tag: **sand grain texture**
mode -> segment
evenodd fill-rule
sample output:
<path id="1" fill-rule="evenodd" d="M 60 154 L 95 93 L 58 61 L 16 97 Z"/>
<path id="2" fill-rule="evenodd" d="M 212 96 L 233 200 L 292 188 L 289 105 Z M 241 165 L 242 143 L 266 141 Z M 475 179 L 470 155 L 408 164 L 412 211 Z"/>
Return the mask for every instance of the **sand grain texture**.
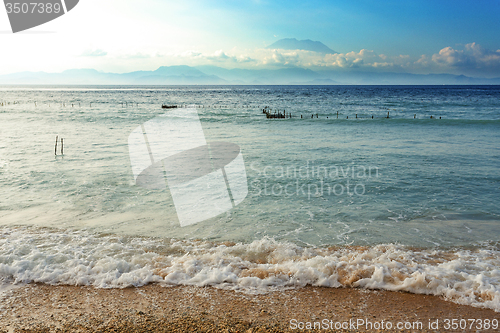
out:
<path id="1" fill-rule="evenodd" d="M 291 329 L 290 320 L 295 319 L 299 322 L 317 322 L 325 319 L 341 322 L 362 319 L 379 322 L 421 321 L 424 329 L 406 330 L 378 330 L 385 332 L 456 332 L 458 330 L 428 329 L 428 320 L 451 318 L 500 319 L 500 314 L 492 310 L 469 307 L 448 302 L 438 297 L 395 292 L 310 287 L 269 293 L 264 295 L 253 295 L 208 287 L 165 287 L 158 285 L 150 285 L 139 288 L 113 289 L 98 289 L 90 287 L 62 286 L 52 286 L 40 284 L 32 284 L 6 292 L 2 297 L 0 317 L 0 332 L 244 332 L 248 333 L 263 332 L 295 332 L 308 330 Z M 347 328 L 336 331 L 347 332 L 363 332 L 368 330 Z M 468 329 L 457 332 L 475 332 L 479 330 Z M 480 332 L 496 332 L 491 329 Z"/>

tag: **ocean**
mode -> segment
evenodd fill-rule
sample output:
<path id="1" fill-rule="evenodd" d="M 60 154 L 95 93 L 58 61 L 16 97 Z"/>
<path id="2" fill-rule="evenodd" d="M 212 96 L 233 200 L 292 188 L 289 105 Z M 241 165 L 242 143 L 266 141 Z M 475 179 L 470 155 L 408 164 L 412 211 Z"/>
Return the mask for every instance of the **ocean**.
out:
<path id="1" fill-rule="evenodd" d="M 119 288 L 149 284 L 210 286 L 252 293 L 307 286 L 346 287 L 393 290 L 442 296 L 457 303 L 500 310 L 500 86 L 71 86 L 2 86 L 0 92 L 0 280 L 3 285 L 33 283 L 87 285 L 103 288 Z M 199 121 L 205 141 L 230 143 L 239 146 L 248 188 L 240 200 L 215 216 L 184 225 L 171 178 L 163 188 L 145 188 L 135 182 L 130 134 L 148 122 L 191 114 Z M 194 194 L 193 205 L 182 209 L 196 218 L 199 205 Z M 292 118 L 267 119 L 263 108 L 273 114 L 284 113 Z M 197 134 L 186 129 L 187 140 Z M 161 108 L 162 104 L 179 106 L 174 109 Z M 219 207 L 207 196 L 208 206 Z M 64 138 L 62 155 L 60 138 Z"/>

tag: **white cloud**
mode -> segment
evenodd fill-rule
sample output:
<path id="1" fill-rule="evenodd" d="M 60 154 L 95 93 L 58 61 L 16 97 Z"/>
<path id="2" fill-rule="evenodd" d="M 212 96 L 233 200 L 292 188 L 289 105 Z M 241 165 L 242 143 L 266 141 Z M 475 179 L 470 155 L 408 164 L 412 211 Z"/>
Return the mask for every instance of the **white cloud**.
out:
<path id="1" fill-rule="evenodd" d="M 140 52 L 136 52 L 136 53 L 118 55 L 119 58 L 126 59 L 147 59 L 153 57 L 154 55 L 149 54 Z"/>
<path id="2" fill-rule="evenodd" d="M 167 59 L 172 57 L 177 59 L 182 58 L 185 64 L 194 65 L 200 65 L 208 63 L 217 63 L 221 65 L 227 64 L 242 63 L 250 63 L 255 61 L 254 59 L 245 54 L 241 54 L 237 55 L 229 54 L 222 50 L 218 50 L 213 53 L 204 53 L 196 51 L 189 51 L 173 54 L 163 56 Z"/>
<path id="3" fill-rule="evenodd" d="M 323 59 L 322 63 L 318 63 L 318 65 L 323 65 L 329 67 L 352 68 L 357 68 L 361 67 L 372 66 L 377 63 L 380 58 L 375 52 L 370 50 L 363 49 L 358 52 L 353 51 L 346 53 L 327 54 Z"/>
<path id="4" fill-rule="evenodd" d="M 302 50 L 296 50 L 292 51 L 277 49 L 257 49 L 250 53 L 255 60 L 255 65 L 260 66 L 272 66 L 276 67 L 283 66 L 293 66 L 309 68 L 339 69 L 360 68 L 370 69 L 375 68 L 396 68 L 406 66 L 411 62 L 409 56 L 403 55 L 392 57 L 385 55 L 377 55 L 374 51 L 363 49 L 358 52 L 354 51 L 344 53 L 326 54 Z"/>
<path id="5" fill-rule="evenodd" d="M 458 70 L 464 70 L 468 71 L 477 70 L 481 71 L 486 70 L 496 70 L 500 69 L 500 50 L 494 51 L 488 50 L 475 43 L 469 43 L 462 49 L 455 49 L 451 47 L 446 47 L 442 49 L 436 54 L 432 55 L 432 62 L 441 67 L 445 67 L 454 68 Z"/>
<path id="6" fill-rule="evenodd" d="M 107 52 L 102 50 L 103 49 L 86 49 L 81 55 L 81 56 L 86 57 L 97 57 L 106 56 L 107 54 Z"/>
<path id="7" fill-rule="evenodd" d="M 235 62 L 237 61 L 236 57 L 230 56 L 229 56 L 224 52 L 221 50 L 217 50 L 213 55 L 205 56 L 206 59 L 211 61 L 220 62 L 230 61 Z"/>

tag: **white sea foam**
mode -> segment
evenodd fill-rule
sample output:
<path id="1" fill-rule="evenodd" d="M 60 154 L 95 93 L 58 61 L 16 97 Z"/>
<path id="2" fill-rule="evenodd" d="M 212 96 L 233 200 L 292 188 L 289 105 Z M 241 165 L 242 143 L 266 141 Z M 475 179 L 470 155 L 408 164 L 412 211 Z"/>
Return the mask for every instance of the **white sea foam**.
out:
<path id="1" fill-rule="evenodd" d="M 2 227 L 0 231 L 0 280 L 21 283 L 37 282 L 51 284 L 90 285 L 101 288 L 116 288 L 143 285 L 154 282 L 173 285 L 215 286 L 221 288 L 239 289 L 246 292 L 259 293 L 278 288 L 301 287 L 307 285 L 330 287 L 356 287 L 438 295 L 457 303 L 489 308 L 500 311 L 500 251 L 496 248 L 484 246 L 480 248 L 448 250 L 430 249 L 413 249 L 400 245 L 388 244 L 365 247 L 308 248 L 266 238 L 246 244 L 220 243 L 216 244 L 206 241 L 185 241 L 98 234 L 87 231 L 66 231 L 50 229 Z"/>

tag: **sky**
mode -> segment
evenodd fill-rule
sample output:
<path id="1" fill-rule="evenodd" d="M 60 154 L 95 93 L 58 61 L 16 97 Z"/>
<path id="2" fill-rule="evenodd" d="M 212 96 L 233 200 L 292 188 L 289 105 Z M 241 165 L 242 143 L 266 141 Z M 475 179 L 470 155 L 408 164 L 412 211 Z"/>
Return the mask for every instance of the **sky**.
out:
<path id="1" fill-rule="evenodd" d="M 401 72 L 425 74 L 432 73 L 446 73 L 479 77 L 500 77 L 500 0 L 417 0 L 374 1 L 370 0 L 335 1 L 197 0 L 172 1 L 168 0 L 81 0 L 75 8 L 60 18 L 23 32 L 12 34 L 5 8 L 0 10 L 0 74 L 28 71 L 60 72 L 67 69 L 80 68 L 92 68 L 100 71 L 120 73 L 141 70 L 153 70 L 161 66 L 180 65 L 212 65 L 228 68 L 270 68 L 299 67 L 318 70 Z M 310 39 L 320 41 L 335 51 L 335 54 L 321 54 L 309 51 L 274 50 L 264 48 L 282 38 Z"/>

